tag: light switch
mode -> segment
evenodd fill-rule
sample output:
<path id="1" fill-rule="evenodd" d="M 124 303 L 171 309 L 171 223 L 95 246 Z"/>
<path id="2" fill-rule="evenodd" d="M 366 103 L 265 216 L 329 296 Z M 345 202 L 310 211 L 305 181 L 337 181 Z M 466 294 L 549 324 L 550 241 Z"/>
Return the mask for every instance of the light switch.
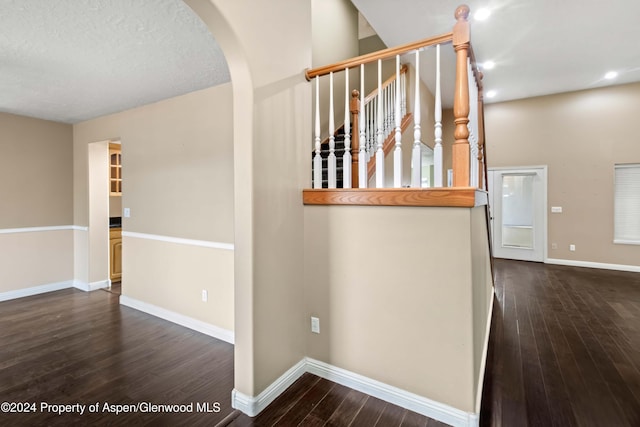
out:
<path id="1" fill-rule="evenodd" d="M 129 218 L 130 216 L 130 208 L 124 208 L 123 211 L 123 215 L 125 218 Z"/>
<path id="2" fill-rule="evenodd" d="M 562 213 L 562 207 L 553 206 L 555 207 L 551 207 L 551 212 L 554 213 Z"/>

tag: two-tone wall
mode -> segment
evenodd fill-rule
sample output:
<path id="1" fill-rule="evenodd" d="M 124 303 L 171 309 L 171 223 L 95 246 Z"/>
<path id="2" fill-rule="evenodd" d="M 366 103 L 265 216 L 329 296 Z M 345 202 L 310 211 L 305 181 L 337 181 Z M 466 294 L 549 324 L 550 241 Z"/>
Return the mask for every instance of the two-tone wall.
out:
<path id="1" fill-rule="evenodd" d="M 72 125 L 58 123 L 4 113 L 0 113 L 0 157 L 3 163 L 0 172 L 0 300 L 10 299 L 40 292 L 72 286 L 74 277 L 73 256 L 73 224 Z"/>
<path id="2" fill-rule="evenodd" d="M 76 252 L 77 263 L 86 267 L 77 271 L 78 279 L 92 284 L 108 278 L 106 251 L 108 246 L 106 224 L 92 219 L 108 215 L 105 205 L 97 204 L 93 199 L 108 200 L 107 194 L 90 186 L 98 168 L 92 167 L 92 158 L 101 141 L 117 139 L 122 143 L 123 208 L 130 208 L 131 216 L 123 219 L 122 302 L 164 317 L 173 315 L 189 318 L 207 333 L 207 328 L 224 339 L 233 341 L 233 251 L 234 247 L 232 91 L 229 83 L 141 107 L 76 124 L 73 129 L 75 225 L 88 227 L 88 232 L 78 238 L 87 248 L 80 246 Z M 202 301 L 202 290 L 208 291 L 207 301 Z"/>

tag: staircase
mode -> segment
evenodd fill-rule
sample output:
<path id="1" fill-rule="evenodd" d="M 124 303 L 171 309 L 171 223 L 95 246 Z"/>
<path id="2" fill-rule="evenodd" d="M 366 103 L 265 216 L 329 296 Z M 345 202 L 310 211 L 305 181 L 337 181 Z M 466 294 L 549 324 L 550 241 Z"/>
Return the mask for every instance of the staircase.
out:
<path id="1" fill-rule="evenodd" d="M 343 156 L 345 151 L 344 142 L 345 137 L 344 130 L 344 126 L 340 126 L 334 134 L 335 142 L 335 149 L 337 177 L 336 186 L 338 188 L 343 188 Z M 328 159 L 330 151 L 329 146 L 329 139 L 327 138 L 321 143 L 322 173 L 322 188 L 328 188 Z M 312 151 L 312 160 L 316 152 Z M 312 178 L 313 176 L 313 170 L 312 172 Z"/>

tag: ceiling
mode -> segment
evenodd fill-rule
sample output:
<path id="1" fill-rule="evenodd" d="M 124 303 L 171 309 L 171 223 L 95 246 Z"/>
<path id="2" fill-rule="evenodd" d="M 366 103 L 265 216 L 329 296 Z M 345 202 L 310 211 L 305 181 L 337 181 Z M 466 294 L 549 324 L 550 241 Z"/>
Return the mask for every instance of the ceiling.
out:
<path id="1" fill-rule="evenodd" d="M 495 69 L 483 71 L 485 92 L 495 90 L 495 97 L 484 102 L 497 102 L 624 83 L 640 81 L 640 0 L 634 0 L 476 0 L 467 0 L 472 14 L 481 8 L 488 8 L 492 13 L 484 22 L 470 19 L 472 44 L 478 62 L 495 61 Z M 464 0 L 351 0 L 388 47 L 394 46 L 451 31 L 454 23 L 454 11 Z M 616 80 L 605 80 L 604 76 L 607 71 L 618 71 Z M 447 50 L 446 66 L 450 66 L 454 58 L 451 48 Z M 427 82 L 433 78 L 421 73 Z"/>
<path id="2" fill-rule="evenodd" d="M 222 52 L 206 26 L 193 11 L 180 0 L 0 0 L 0 111 L 68 123 L 74 123 L 161 100 L 230 81 L 228 69 Z"/>
<path id="3" fill-rule="evenodd" d="M 202 21 L 180 0 L 0 0 L 0 111 L 68 123 L 75 123 L 209 87 L 230 81 L 229 72 L 221 50 Z M 482 7 L 490 8 L 491 14 L 487 21 L 471 21 L 472 41 L 478 62 L 495 60 L 496 68 L 484 71 L 484 90 L 496 90 L 496 96 L 486 102 L 503 101 L 614 84 L 640 81 L 640 2 L 635 0 L 468 0 L 472 13 Z M 453 13 L 462 0 L 351 0 L 389 47 L 451 31 L 454 22 Z M 444 68 L 452 66 L 453 54 L 451 49 L 443 49 Z M 620 73 L 616 80 L 606 80 L 602 77 L 610 69 Z M 434 74 L 423 67 L 424 80 L 432 83 Z M 428 63 L 433 53 L 433 49 L 426 51 L 423 57 Z"/>

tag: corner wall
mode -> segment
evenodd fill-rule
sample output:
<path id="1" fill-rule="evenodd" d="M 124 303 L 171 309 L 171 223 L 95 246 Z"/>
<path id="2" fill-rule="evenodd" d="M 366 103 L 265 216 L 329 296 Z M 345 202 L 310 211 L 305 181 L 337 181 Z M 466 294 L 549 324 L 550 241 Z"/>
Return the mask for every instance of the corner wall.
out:
<path id="1" fill-rule="evenodd" d="M 304 77 L 304 70 L 311 66 L 311 1 L 279 0 L 269 2 L 212 0 L 208 1 L 186 0 L 187 4 L 200 16 L 221 46 L 228 63 L 233 85 L 234 162 L 235 210 L 234 214 L 235 234 L 234 272 L 235 288 L 235 397 L 242 395 L 252 400 L 305 356 L 303 290 L 303 211 L 301 190 L 310 183 L 311 87 Z"/>
<path id="2" fill-rule="evenodd" d="M 90 188 L 87 184 L 95 175 L 88 166 L 88 149 L 92 142 L 119 138 L 122 144 L 123 206 L 131 210 L 131 218 L 123 218 L 123 260 L 122 293 L 125 301 L 148 304 L 232 332 L 234 328 L 233 315 L 233 172 L 232 89 L 229 83 L 130 110 L 75 124 L 73 128 L 75 176 L 75 225 L 90 227 L 84 253 L 80 244 L 75 255 L 86 269 L 76 271 L 87 276 L 75 278 L 93 283 L 108 279 L 106 253 L 108 231 L 105 224 L 94 225 L 90 220 Z M 202 290 L 208 290 L 208 302 L 201 300 Z"/>

